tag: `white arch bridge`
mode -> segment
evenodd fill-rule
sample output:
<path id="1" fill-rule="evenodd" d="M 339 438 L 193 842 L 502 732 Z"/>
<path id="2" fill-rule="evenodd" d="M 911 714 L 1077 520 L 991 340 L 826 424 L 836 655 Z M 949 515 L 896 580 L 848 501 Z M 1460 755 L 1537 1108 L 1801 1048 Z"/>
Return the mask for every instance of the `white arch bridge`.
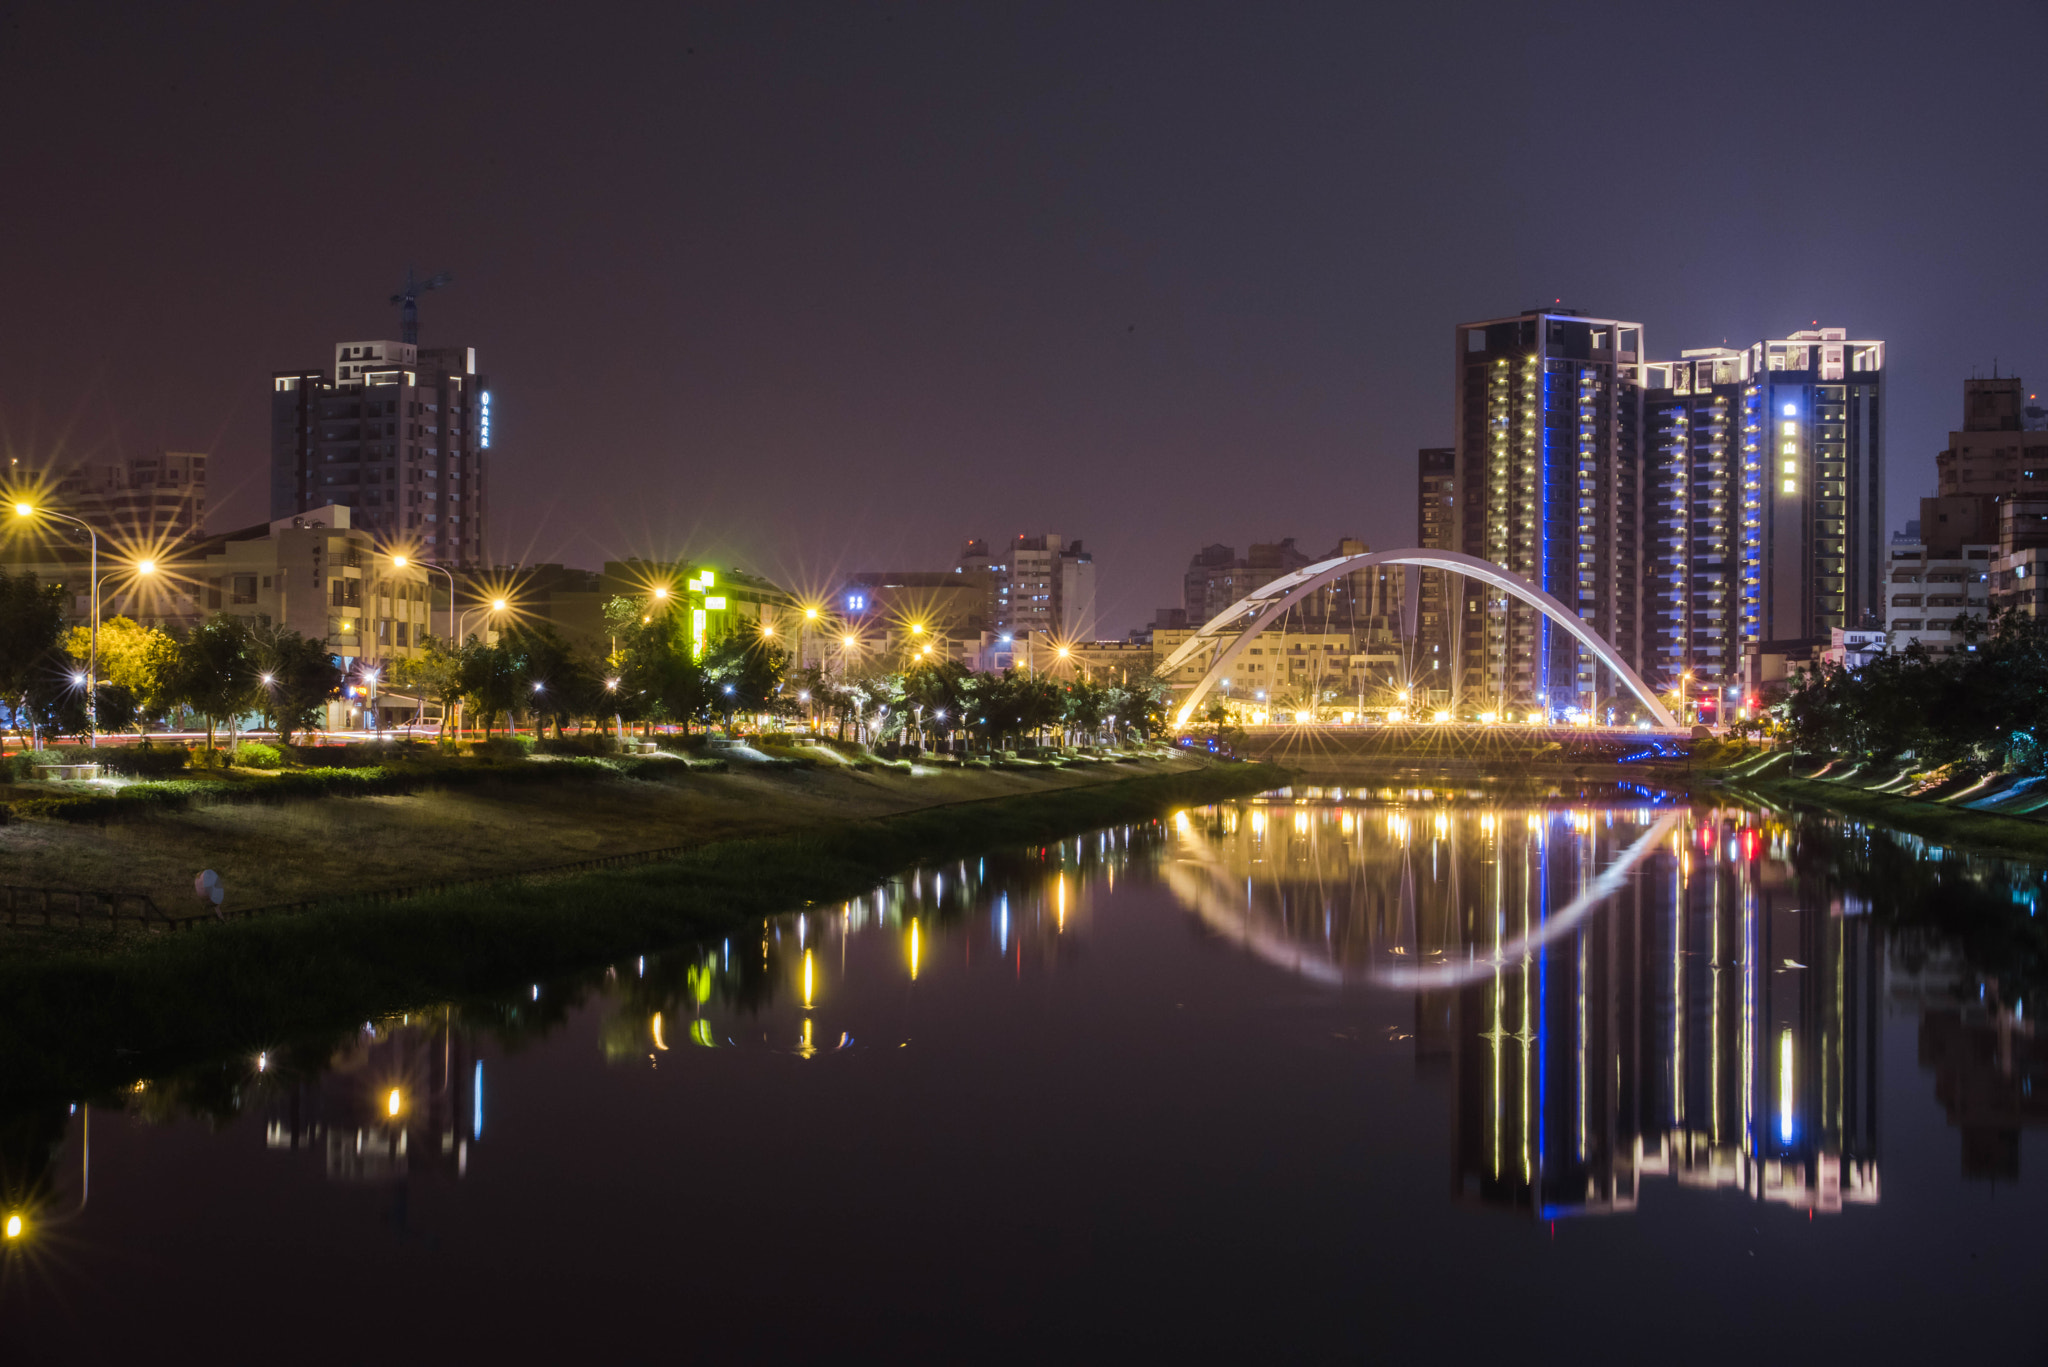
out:
<path id="1" fill-rule="evenodd" d="M 1385 566 L 1434 569 L 1481 581 L 1536 608 L 1575 637 L 1641 701 L 1661 728 L 1679 730 L 1679 722 L 1610 644 L 1563 603 L 1520 575 L 1477 557 L 1446 550 L 1406 549 L 1338 557 L 1310 565 L 1262 586 L 1204 625 L 1158 668 L 1168 678 L 1203 649 L 1214 648 L 1227 637 L 1235 637 L 1215 651 L 1210 667 L 1176 713 L 1177 725 L 1185 727 L 1206 695 L 1226 676 L 1242 651 L 1297 603 L 1332 581 L 1362 570 Z"/>

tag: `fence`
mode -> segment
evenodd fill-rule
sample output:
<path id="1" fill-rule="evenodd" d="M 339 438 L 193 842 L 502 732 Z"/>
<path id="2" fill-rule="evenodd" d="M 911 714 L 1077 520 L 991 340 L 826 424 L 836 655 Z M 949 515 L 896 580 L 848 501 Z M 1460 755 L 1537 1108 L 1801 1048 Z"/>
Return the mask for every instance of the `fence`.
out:
<path id="1" fill-rule="evenodd" d="M 126 920 L 144 927 L 177 928 L 178 922 L 161 911 L 148 894 L 139 892 L 0 885 L 0 896 L 4 896 L 4 924 L 8 926 L 31 925 L 54 926 L 67 916 L 73 925 L 104 924 L 113 930 Z"/>

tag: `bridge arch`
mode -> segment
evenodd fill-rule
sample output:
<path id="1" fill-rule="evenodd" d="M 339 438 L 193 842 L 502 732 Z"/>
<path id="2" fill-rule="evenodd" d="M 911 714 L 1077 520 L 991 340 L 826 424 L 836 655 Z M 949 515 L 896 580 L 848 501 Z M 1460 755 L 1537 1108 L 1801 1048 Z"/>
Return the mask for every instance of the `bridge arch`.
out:
<path id="1" fill-rule="evenodd" d="M 1542 612 L 1582 643 L 1631 690 L 1664 729 L 1679 730 L 1680 723 L 1613 647 L 1561 602 L 1524 577 L 1477 557 L 1447 550 L 1407 549 L 1339 557 L 1312 564 L 1264 585 L 1208 622 L 1157 668 L 1167 678 L 1201 650 L 1235 631 L 1236 637 L 1217 652 L 1210 667 L 1176 713 L 1176 725 L 1185 728 L 1203 699 L 1228 672 L 1242 650 L 1294 605 L 1329 582 L 1357 571 L 1387 565 L 1439 570 L 1475 579 L 1513 596 Z"/>

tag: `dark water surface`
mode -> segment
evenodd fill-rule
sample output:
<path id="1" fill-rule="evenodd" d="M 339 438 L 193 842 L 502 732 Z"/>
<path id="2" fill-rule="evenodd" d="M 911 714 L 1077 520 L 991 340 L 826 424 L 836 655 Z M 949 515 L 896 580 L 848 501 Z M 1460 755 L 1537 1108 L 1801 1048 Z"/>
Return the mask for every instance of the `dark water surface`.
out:
<path id="1" fill-rule="evenodd" d="M 2048 1208 L 2048 1065 L 2033 1036 L 2042 873 L 1846 824 L 1629 798 L 1500 806 L 1453 794 L 1282 793 L 941 869 L 711 945 L 628 960 L 500 1002 L 442 1006 L 139 1085 L 132 1093 L 5 1118 L 6 1198 L 26 1222 L 0 1264 L 0 1351 L 10 1361 L 413 1362 L 868 1360 L 1416 1359 L 1716 1361 L 1740 1352 L 2038 1361 Z"/>

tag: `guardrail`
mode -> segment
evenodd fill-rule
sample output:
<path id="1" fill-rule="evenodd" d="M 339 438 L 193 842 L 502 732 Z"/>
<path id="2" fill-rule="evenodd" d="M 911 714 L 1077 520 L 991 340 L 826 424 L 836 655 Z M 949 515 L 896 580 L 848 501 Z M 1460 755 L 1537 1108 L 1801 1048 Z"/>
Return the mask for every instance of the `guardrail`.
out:
<path id="1" fill-rule="evenodd" d="M 0 910 L 6 926 L 37 925 L 46 927 L 58 925 L 64 917 L 79 928 L 91 923 L 116 928 L 125 920 L 146 927 L 178 928 L 178 922 L 159 909 L 149 895 L 142 892 L 0 885 Z M 68 899 L 68 909 L 61 904 Z"/>

